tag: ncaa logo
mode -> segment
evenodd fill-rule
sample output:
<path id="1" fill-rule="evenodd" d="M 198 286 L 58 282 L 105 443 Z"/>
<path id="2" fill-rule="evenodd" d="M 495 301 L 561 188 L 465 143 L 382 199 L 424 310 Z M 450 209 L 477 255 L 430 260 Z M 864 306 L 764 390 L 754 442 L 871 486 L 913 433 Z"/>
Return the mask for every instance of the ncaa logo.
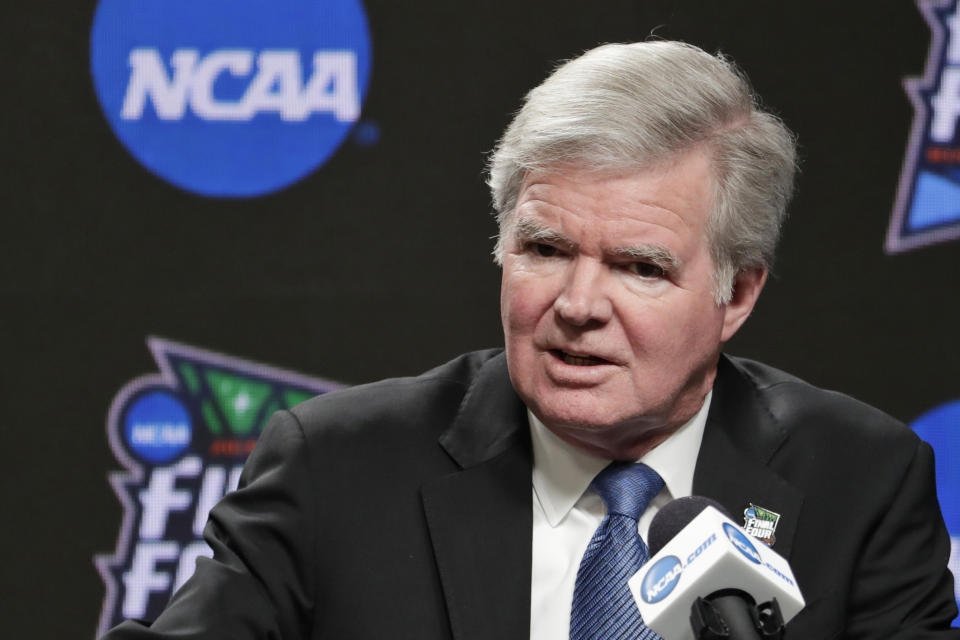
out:
<path id="1" fill-rule="evenodd" d="M 723 526 L 725 534 L 736 549 L 749 560 L 760 565 L 761 557 L 757 550 L 744 533 L 728 523 L 724 522 Z"/>
<path id="2" fill-rule="evenodd" d="M 366 17 L 359 0 L 99 0 L 91 33 L 91 68 L 97 96 L 111 128 L 130 153 L 150 171 L 177 186 L 200 195 L 224 197 L 250 197 L 272 192 L 295 182 L 323 164 L 343 142 L 358 118 L 370 75 L 371 49 Z"/>
<path id="3" fill-rule="evenodd" d="M 671 593 L 678 583 L 678 579 L 683 570 L 682 562 L 675 556 L 666 556 L 653 564 L 644 577 L 641 586 L 641 593 L 643 600 L 650 604 L 654 604 L 663 600 Z"/>
<path id="4" fill-rule="evenodd" d="M 951 553 L 949 567 L 954 576 L 960 575 L 960 398 L 934 408 L 914 420 L 911 425 L 917 434 L 934 448 L 936 457 L 935 471 L 938 499 L 945 523 L 951 538 Z M 960 579 L 955 582 L 955 598 L 960 604 Z M 954 623 L 960 620 L 959 616 Z"/>

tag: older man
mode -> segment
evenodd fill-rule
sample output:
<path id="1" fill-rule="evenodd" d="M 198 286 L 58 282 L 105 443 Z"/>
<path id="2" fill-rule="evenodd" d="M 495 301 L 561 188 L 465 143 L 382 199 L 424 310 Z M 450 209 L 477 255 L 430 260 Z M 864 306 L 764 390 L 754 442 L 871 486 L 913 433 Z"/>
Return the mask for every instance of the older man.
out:
<path id="1" fill-rule="evenodd" d="M 759 110 L 743 76 L 729 62 L 682 43 L 653 42 L 599 47 L 562 66 L 530 94 L 493 154 L 490 178 L 501 229 L 495 254 L 503 269 L 501 304 L 506 350 L 468 354 L 416 378 L 389 380 L 320 397 L 274 417 L 249 461 L 239 488 L 213 510 L 206 534 L 216 557 L 199 561 L 196 573 L 150 628 L 128 621 L 108 638 L 653 638 L 629 598 L 625 581 L 647 556 L 643 541 L 653 514 L 668 500 L 693 493 L 713 497 L 735 514 L 753 506 L 778 516 L 772 547 L 790 560 L 808 605 L 788 626 L 788 638 L 960 638 L 948 625 L 956 613 L 947 561 L 949 542 L 935 498 L 931 450 L 902 425 L 878 411 L 760 364 L 721 356 L 722 346 L 745 322 L 764 284 L 792 186 L 795 153 L 791 135 L 777 119 Z"/>

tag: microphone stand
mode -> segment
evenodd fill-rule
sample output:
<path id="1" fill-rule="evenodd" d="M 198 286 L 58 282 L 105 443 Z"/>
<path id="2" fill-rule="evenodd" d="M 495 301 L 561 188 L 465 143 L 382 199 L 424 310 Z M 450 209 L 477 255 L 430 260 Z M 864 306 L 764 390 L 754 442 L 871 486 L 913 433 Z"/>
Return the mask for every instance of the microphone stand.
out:
<path id="1" fill-rule="evenodd" d="M 697 598 L 692 605 L 690 620 L 695 640 L 782 640 L 784 632 L 784 624 L 779 605 L 776 599 L 757 605 L 752 596 L 737 589 L 725 589 L 714 592 L 705 598 Z"/>

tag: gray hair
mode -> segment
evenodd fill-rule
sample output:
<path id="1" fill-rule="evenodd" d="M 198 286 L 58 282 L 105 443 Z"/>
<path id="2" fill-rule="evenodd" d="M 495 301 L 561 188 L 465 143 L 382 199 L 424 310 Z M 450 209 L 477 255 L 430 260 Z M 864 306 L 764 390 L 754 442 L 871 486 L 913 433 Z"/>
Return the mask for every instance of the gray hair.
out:
<path id="1" fill-rule="evenodd" d="M 702 144 L 710 151 L 715 182 L 714 207 L 706 228 L 714 267 L 714 293 L 718 305 L 730 301 L 737 273 L 748 268 L 770 268 L 792 190 L 796 164 L 795 137 L 777 117 L 761 110 L 745 75 L 722 55 L 713 56 L 690 44 L 666 41 L 602 45 L 558 67 L 541 85 L 531 90 L 495 148 L 489 163 L 489 183 L 500 229 L 494 254 L 499 265 L 524 176 L 530 171 L 564 165 L 596 170 L 641 170 L 669 161 L 685 151 Z"/>

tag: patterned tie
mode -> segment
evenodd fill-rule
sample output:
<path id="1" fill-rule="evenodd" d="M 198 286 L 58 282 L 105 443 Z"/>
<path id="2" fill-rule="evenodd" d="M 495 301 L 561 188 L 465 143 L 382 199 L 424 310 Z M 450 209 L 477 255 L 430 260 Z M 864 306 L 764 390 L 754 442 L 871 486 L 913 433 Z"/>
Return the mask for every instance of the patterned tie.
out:
<path id="1" fill-rule="evenodd" d="M 644 624 L 627 583 L 649 557 L 648 549 L 638 533 L 638 518 L 664 486 L 664 481 L 653 469 L 641 463 L 614 462 L 598 474 L 591 485 L 603 500 L 607 508 L 607 514 L 595 532 L 583 556 L 576 579 L 570 626 L 570 640 L 597 640 L 626 639 L 659 640 L 660 636 Z"/>

